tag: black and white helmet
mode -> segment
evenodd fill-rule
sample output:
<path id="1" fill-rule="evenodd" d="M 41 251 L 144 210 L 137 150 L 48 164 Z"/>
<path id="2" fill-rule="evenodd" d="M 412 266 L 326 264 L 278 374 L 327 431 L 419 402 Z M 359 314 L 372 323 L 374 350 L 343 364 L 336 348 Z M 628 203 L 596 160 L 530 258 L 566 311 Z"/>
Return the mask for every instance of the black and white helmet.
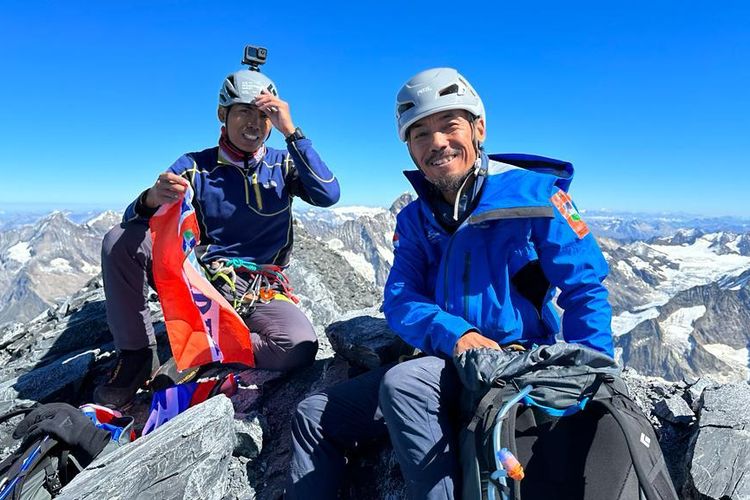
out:
<path id="1" fill-rule="evenodd" d="M 250 70 L 240 70 L 229 75 L 225 78 L 219 93 L 219 105 L 225 107 L 240 103 L 249 104 L 264 90 L 265 90 L 277 97 L 278 93 L 276 87 L 272 80 L 258 71 Z"/>
<path id="2" fill-rule="evenodd" d="M 466 110 L 474 116 L 486 119 L 484 107 L 481 98 L 467 80 L 453 68 L 435 68 L 422 71 L 406 82 L 397 95 L 396 110 L 397 126 L 400 139 L 405 142 L 408 128 L 417 121 L 426 116 L 442 111 L 458 109 Z"/>

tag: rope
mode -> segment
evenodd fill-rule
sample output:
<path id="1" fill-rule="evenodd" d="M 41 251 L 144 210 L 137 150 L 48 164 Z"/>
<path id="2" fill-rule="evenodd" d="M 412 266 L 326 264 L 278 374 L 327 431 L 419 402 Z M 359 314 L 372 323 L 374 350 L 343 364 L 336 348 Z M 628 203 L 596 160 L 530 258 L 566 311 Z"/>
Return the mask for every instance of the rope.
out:
<path id="1" fill-rule="evenodd" d="M 280 295 L 298 305 L 299 300 L 294 294 L 288 278 L 283 272 L 281 267 L 274 265 L 261 265 L 238 258 L 212 260 L 209 270 L 212 282 L 222 278 L 230 287 L 234 296 L 233 307 L 241 314 L 250 312 L 256 302 L 268 303 Z M 244 294 L 240 297 L 237 292 L 236 283 L 238 272 L 247 275 L 248 287 Z"/>

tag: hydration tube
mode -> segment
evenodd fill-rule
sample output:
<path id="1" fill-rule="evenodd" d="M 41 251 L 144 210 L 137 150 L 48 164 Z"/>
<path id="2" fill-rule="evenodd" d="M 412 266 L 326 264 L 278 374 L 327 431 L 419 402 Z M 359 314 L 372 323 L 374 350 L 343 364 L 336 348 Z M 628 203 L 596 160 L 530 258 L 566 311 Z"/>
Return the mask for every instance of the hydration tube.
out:
<path id="1" fill-rule="evenodd" d="M 504 471 L 504 467 L 497 452 L 502 449 L 501 439 L 502 421 L 512 406 L 523 400 L 531 391 L 532 387 L 530 385 L 525 387 L 502 406 L 496 417 L 492 435 L 495 464 L 496 471 L 503 471 L 502 477 L 496 478 L 505 485 L 506 481 Z M 488 484 L 488 500 L 497 500 L 502 497 L 496 486 L 490 481 Z"/>

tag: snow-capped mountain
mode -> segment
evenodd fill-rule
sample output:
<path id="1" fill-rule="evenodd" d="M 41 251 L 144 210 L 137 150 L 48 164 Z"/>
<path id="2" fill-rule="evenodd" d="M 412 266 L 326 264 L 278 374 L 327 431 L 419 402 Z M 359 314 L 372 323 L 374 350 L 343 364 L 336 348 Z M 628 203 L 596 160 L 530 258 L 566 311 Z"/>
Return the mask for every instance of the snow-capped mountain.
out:
<path id="1" fill-rule="evenodd" d="M 598 237 L 605 237 L 627 242 L 638 241 L 647 241 L 652 239 L 671 236 L 681 231 L 689 233 L 694 232 L 702 234 L 725 231 L 737 233 L 745 233 L 750 232 L 750 220 L 734 217 L 699 217 L 694 215 L 674 214 L 616 213 L 605 211 L 586 211 L 582 212 L 587 223 Z"/>
<path id="2" fill-rule="evenodd" d="M 669 238 L 660 238 L 649 243 L 641 242 L 619 245 L 614 240 L 601 239 L 600 243 L 610 264 L 611 274 L 607 281 L 614 312 L 613 329 L 619 354 L 625 364 L 643 373 L 673 379 L 711 374 L 719 380 L 748 379 L 748 356 L 747 347 L 750 343 L 750 302 L 747 298 L 750 293 L 750 254 L 745 250 L 750 234 L 723 232 L 703 234 L 699 231 L 681 231 Z"/>
<path id="3" fill-rule="evenodd" d="M 330 249 L 345 258 L 350 265 L 361 275 L 382 289 L 393 261 L 392 241 L 395 228 L 395 214 L 413 199 L 406 193 L 394 201 L 390 209 L 361 207 L 343 207 L 330 210 L 312 209 L 295 213 L 297 220 L 309 233 L 327 244 Z"/>
<path id="4" fill-rule="evenodd" d="M 120 223 L 122 218 L 122 213 L 110 210 L 102 212 L 94 215 L 94 216 L 87 219 L 82 224 L 98 233 L 104 234 L 115 225 Z"/>
<path id="5" fill-rule="evenodd" d="M 0 295 L 0 324 L 10 321 L 22 322 L 34 317 L 59 299 L 63 298 L 80 289 L 83 284 L 99 272 L 102 235 L 119 220 L 120 216 L 112 212 L 105 212 L 81 224 L 71 221 L 63 212 L 53 212 L 31 225 L 26 225 L 0 232 L 0 283 L 3 291 Z"/>

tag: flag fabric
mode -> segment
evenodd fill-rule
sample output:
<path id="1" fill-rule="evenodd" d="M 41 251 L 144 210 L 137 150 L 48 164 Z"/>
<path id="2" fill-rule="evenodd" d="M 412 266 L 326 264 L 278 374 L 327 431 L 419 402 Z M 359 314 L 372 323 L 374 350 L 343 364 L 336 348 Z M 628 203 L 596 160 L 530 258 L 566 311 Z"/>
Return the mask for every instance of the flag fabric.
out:
<path id="1" fill-rule="evenodd" d="M 229 398 L 237 392 L 238 386 L 238 380 L 232 372 L 222 378 L 218 377 L 201 381 L 179 384 L 154 392 L 148 418 L 142 432 L 143 437 L 189 408 L 197 405 L 218 394 L 224 394 Z"/>
<path id="2" fill-rule="evenodd" d="M 206 278 L 195 254 L 194 247 L 200 242 L 200 231 L 192 203 L 194 192 L 189 185 L 184 196 L 181 200 L 160 207 L 149 223 L 153 242 L 152 253 L 152 273 L 164 316 L 167 333 L 176 365 L 179 371 L 213 362 L 239 363 L 254 367 L 254 359 L 249 330 L 240 316 Z"/>
<path id="3" fill-rule="evenodd" d="M 571 198 L 567 192 L 560 190 L 551 197 L 551 201 L 565 219 L 569 225 L 580 239 L 589 234 L 589 228 L 580 215 Z"/>

